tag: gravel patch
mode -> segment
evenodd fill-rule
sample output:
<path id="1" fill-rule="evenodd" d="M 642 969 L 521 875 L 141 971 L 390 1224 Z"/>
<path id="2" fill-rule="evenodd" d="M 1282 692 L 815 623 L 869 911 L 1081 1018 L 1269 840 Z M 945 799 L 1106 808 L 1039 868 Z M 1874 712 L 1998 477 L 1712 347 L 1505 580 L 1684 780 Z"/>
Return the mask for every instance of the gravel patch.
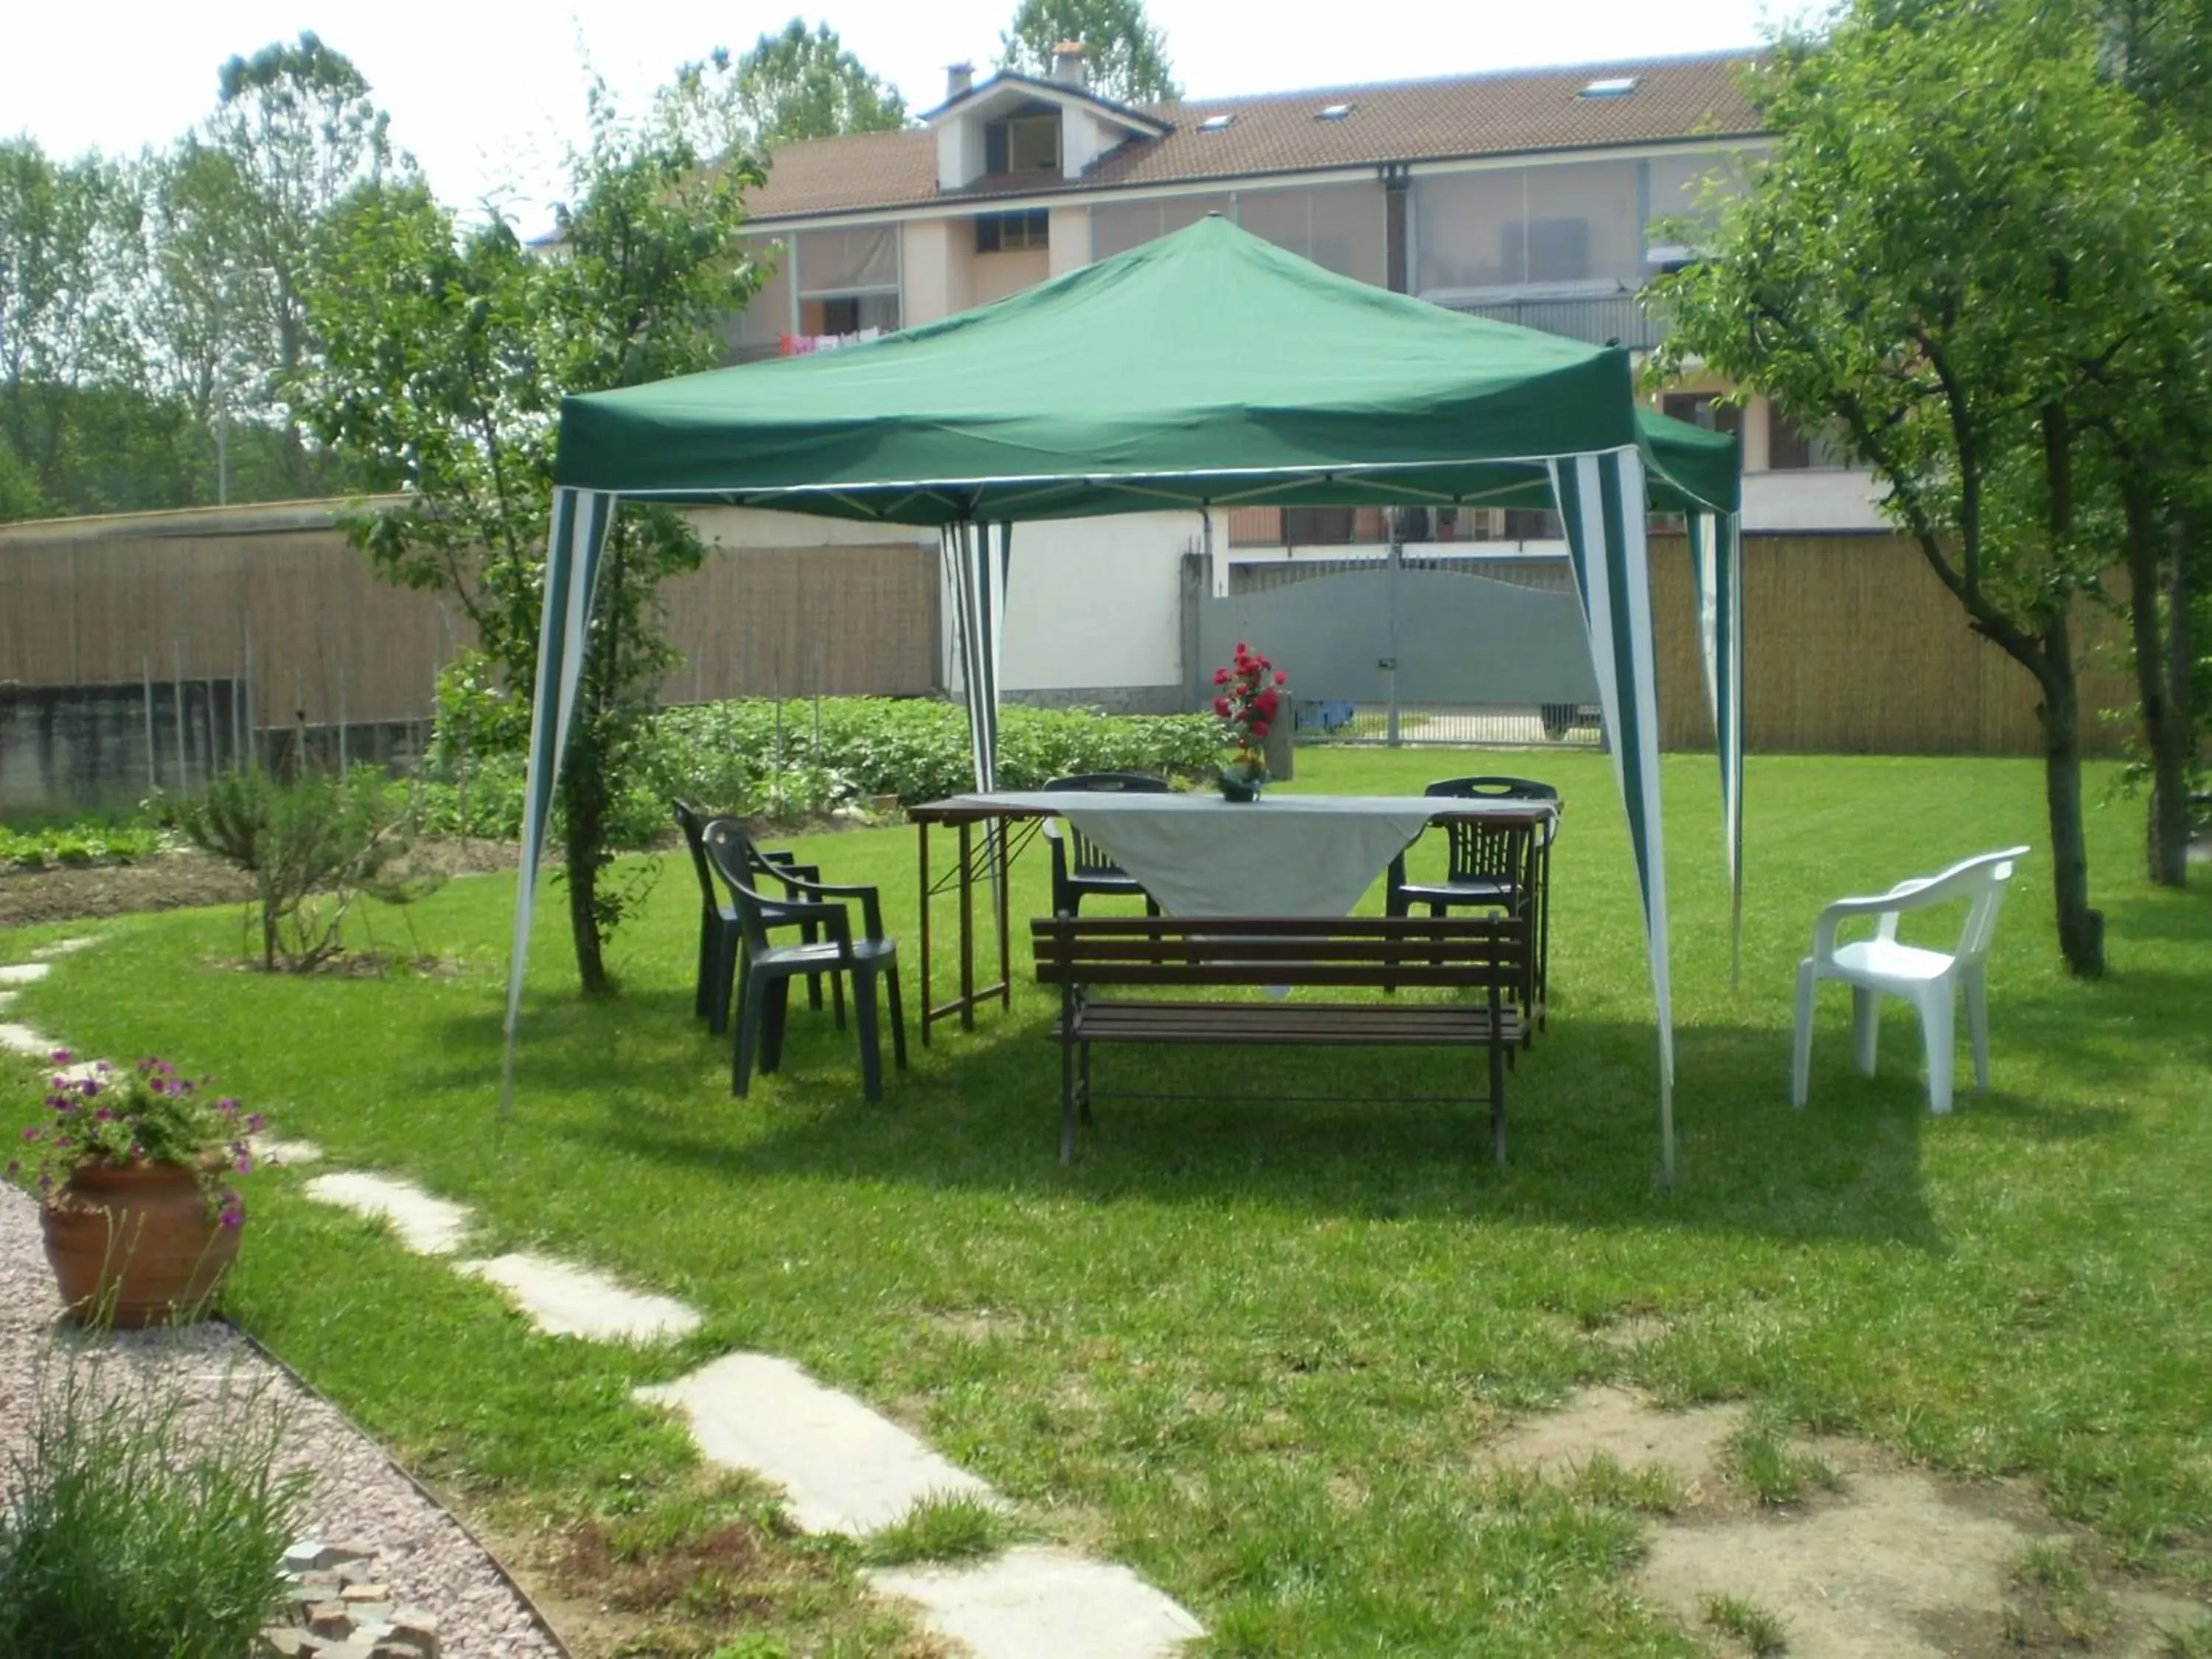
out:
<path id="1" fill-rule="evenodd" d="M 134 1376 L 157 1377 L 193 1401 L 210 1401 L 221 1389 L 265 1387 L 264 1401 L 288 1418 L 282 1462 L 314 1474 L 304 1529 L 311 1536 L 363 1540 L 372 1547 L 396 1598 L 435 1613 L 447 1659 L 567 1659 L 483 1548 L 331 1406 L 311 1395 L 228 1326 L 212 1322 L 177 1331 L 118 1334 L 108 1339 L 113 1352 Z M 35 1203 L 13 1189 L 0 1189 L 0 1479 L 7 1457 L 21 1446 L 40 1351 L 70 1331 L 57 1323 L 61 1304 L 46 1262 Z"/>

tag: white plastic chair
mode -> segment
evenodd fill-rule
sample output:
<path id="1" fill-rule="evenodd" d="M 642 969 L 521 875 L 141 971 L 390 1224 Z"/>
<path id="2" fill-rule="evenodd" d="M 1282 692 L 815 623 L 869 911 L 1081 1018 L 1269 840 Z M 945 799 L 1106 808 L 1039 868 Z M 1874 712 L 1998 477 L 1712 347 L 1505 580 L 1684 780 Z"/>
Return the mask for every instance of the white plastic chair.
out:
<path id="1" fill-rule="evenodd" d="M 1955 987 L 1964 988 L 1978 1091 L 1988 1089 L 1989 1056 L 1984 966 L 1999 908 L 2017 861 L 2031 850 L 2025 845 L 1965 860 L 1934 876 L 1902 882 L 1884 896 L 1843 899 L 1826 908 L 1816 922 L 1812 955 L 1801 963 L 1796 983 L 1791 1104 L 1802 1108 L 1808 1093 L 1814 992 L 1818 980 L 1840 979 L 1853 988 L 1855 1062 L 1862 1075 L 1875 1073 L 1880 997 L 1887 994 L 1911 1001 L 1920 1013 L 1925 1045 L 1929 1105 L 1933 1114 L 1948 1113 L 1953 1103 Z M 1949 954 L 1900 943 L 1895 939 L 1900 915 L 1963 899 L 1968 909 L 1956 951 Z M 1835 937 L 1843 921 L 1862 916 L 1879 917 L 1875 938 L 1838 945 Z"/>

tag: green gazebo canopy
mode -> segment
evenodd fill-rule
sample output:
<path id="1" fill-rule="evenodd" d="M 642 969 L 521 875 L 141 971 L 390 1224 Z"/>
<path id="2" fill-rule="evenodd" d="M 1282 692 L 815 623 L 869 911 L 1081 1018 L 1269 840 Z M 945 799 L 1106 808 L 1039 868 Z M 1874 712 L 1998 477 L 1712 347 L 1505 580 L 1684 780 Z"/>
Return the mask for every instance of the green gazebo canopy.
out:
<path id="1" fill-rule="evenodd" d="M 1673 1049 L 1645 511 L 1689 515 L 1707 684 L 1722 750 L 1725 852 L 1740 904 L 1741 659 L 1736 444 L 1638 407 L 1627 352 L 1452 313 L 1328 272 L 1217 218 L 968 313 L 850 348 L 563 399 L 526 812 L 523 873 L 507 1000 L 507 1097 L 536 872 L 587 636 L 595 578 L 611 517 L 623 498 L 747 506 L 939 528 L 958 578 L 956 592 L 979 788 L 994 777 L 1000 642 L 1012 524 L 1028 520 L 1256 504 L 1556 507 L 1564 525 L 1638 866 L 1658 1018 L 1662 1164 L 1671 1176 Z"/>
<path id="2" fill-rule="evenodd" d="M 866 344 L 565 399 L 556 478 L 563 486 L 682 501 L 742 503 L 915 525 L 1091 516 L 1170 507 L 1265 503 L 1552 504 L 1547 461 L 1559 454 L 1639 447 L 1660 510 L 1732 512 L 1738 503 L 1735 441 L 1637 407 L 1627 353 L 1455 313 L 1336 276 L 1218 219 L 1212 219 L 986 307 Z"/>

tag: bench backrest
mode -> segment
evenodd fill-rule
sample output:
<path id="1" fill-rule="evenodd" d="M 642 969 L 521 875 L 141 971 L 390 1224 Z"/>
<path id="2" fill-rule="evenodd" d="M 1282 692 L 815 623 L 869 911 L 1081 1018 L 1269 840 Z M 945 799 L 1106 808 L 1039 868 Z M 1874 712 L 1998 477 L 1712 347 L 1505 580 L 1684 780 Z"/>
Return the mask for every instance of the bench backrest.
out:
<path id="1" fill-rule="evenodd" d="M 1228 985 L 1517 987 L 1524 981 L 1528 960 L 1528 924 L 1518 918 L 1209 918 L 1118 916 L 1038 918 L 1032 921 L 1032 939 L 1038 982 L 1061 985 Z"/>

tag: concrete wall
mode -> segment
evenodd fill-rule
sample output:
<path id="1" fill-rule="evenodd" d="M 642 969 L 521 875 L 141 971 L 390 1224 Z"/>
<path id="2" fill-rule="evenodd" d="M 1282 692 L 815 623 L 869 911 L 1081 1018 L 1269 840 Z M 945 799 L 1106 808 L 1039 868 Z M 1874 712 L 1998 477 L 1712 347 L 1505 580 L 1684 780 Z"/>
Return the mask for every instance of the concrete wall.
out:
<path id="1" fill-rule="evenodd" d="M 1181 559 L 1201 535 L 1198 516 L 1188 513 L 1161 513 L 1016 526 L 1010 570 L 1001 682 L 1009 696 L 1058 692 L 1067 702 L 1103 702 L 1100 687 L 1155 696 L 1168 690 L 1179 701 L 1183 678 Z"/>

